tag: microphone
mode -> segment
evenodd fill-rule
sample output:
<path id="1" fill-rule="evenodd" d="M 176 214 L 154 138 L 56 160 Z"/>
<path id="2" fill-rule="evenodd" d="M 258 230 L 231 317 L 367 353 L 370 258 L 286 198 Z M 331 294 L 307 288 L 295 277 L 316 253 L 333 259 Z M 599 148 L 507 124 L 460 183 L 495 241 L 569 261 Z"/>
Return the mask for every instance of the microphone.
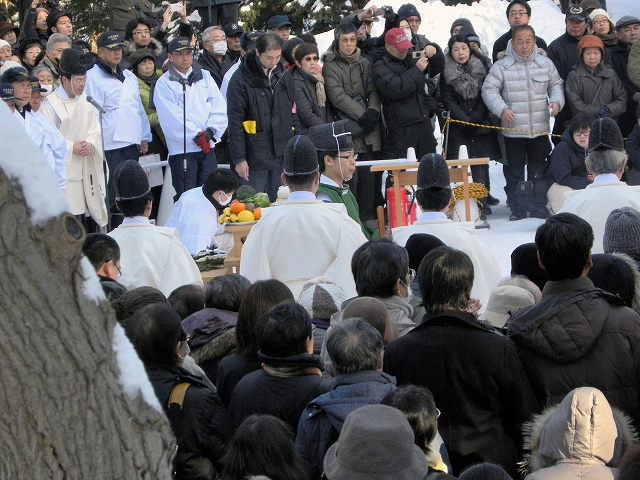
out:
<path id="1" fill-rule="evenodd" d="M 177 82 L 184 86 L 188 84 L 188 79 L 186 79 L 179 75 L 176 75 L 172 73 L 170 73 L 169 80 L 175 82 Z"/>
<path id="2" fill-rule="evenodd" d="M 94 100 L 92 96 L 87 96 L 86 98 L 87 102 L 88 102 L 100 112 L 98 113 L 104 114 L 107 112 L 98 104 L 96 100 Z"/>

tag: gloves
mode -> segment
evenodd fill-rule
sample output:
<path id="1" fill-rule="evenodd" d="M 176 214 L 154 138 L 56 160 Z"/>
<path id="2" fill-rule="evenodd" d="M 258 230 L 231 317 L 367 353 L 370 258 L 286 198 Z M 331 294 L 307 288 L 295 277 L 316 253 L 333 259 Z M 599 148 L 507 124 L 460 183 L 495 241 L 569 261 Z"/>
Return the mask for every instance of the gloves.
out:
<path id="1" fill-rule="evenodd" d="M 205 154 L 208 154 L 210 151 L 210 142 L 214 137 L 214 133 L 211 128 L 207 128 L 207 129 L 198 133 L 193 139 L 196 144 L 200 147 Z"/>
<path id="2" fill-rule="evenodd" d="M 609 107 L 605 105 L 605 106 L 602 107 L 597 116 L 600 118 L 610 118 L 611 116 Z"/>
<path id="3" fill-rule="evenodd" d="M 368 108 L 364 113 L 356 122 L 363 128 L 365 135 L 372 132 L 377 124 L 379 114 L 376 110 L 372 108 Z"/>

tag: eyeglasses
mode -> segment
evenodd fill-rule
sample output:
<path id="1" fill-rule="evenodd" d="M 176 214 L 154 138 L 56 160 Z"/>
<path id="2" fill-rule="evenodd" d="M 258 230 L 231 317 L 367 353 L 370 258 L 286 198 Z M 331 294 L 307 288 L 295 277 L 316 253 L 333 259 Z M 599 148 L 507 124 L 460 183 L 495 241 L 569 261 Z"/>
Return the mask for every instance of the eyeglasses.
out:
<path id="1" fill-rule="evenodd" d="M 409 269 L 408 275 L 407 275 L 411 283 L 412 282 L 413 282 L 416 276 L 416 273 L 414 269 Z"/>
<path id="2" fill-rule="evenodd" d="M 122 272 L 120 267 L 119 266 L 114 264 L 117 270 L 117 278 L 120 278 L 122 276 Z"/>
<path id="3" fill-rule="evenodd" d="M 85 77 L 79 78 L 81 77 L 72 76 L 72 82 L 78 85 L 86 85 L 87 81 L 87 78 Z"/>
<path id="4" fill-rule="evenodd" d="M 586 131 L 574 132 L 573 135 L 579 137 L 589 137 L 590 133 L 590 130 L 588 130 Z"/>
<path id="5" fill-rule="evenodd" d="M 606 20 L 601 20 L 593 21 L 593 24 L 596 25 L 603 25 L 608 23 L 608 20 L 604 19 Z"/>
<path id="6" fill-rule="evenodd" d="M 436 408 L 437 416 L 436 418 L 439 418 L 441 414 L 440 410 Z"/>
<path id="7" fill-rule="evenodd" d="M 150 34 L 150 30 L 148 29 L 144 29 L 146 30 L 136 30 L 132 32 L 132 35 L 148 35 Z"/>
<path id="8" fill-rule="evenodd" d="M 519 11 L 511 11 L 508 16 L 514 18 L 512 17 L 524 16 L 528 15 L 528 14 L 526 10 L 521 10 Z"/>
<path id="9" fill-rule="evenodd" d="M 337 155 L 336 157 L 347 160 L 353 160 L 353 161 L 357 160 L 358 156 L 358 154 L 354 154 L 350 155 L 344 155 L 346 156 L 341 155 Z"/>
<path id="10" fill-rule="evenodd" d="M 171 55 L 178 57 L 188 57 L 193 55 L 193 51 L 191 50 L 184 50 L 182 51 L 177 51 L 171 52 Z"/>

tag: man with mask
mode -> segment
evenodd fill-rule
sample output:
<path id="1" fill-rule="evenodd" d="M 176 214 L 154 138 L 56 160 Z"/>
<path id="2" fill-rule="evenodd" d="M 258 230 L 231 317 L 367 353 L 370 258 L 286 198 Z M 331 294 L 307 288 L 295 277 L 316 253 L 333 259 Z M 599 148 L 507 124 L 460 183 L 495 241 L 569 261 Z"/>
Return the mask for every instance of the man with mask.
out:
<path id="1" fill-rule="evenodd" d="M 193 64 L 193 49 L 187 37 L 176 37 L 170 43 L 168 49 L 168 70 L 157 80 L 154 98 L 159 121 L 166 138 L 173 185 L 176 192 L 174 201 L 178 200 L 183 192 L 192 188 L 202 186 L 210 173 L 217 168 L 217 161 L 213 146 L 221 137 L 227 128 L 226 103 L 210 73 L 197 63 Z M 185 126 L 183 119 L 185 108 L 187 113 Z M 184 151 L 185 130 L 186 128 L 186 152 Z"/>
<path id="2" fill-rule="evenodd" d="M 203 31 L 202 36 L 202 42 L 203 48 L 202 53 L 198 59 L 198 64 L 205 70 L 209 72 L 219 88 L 222 84 L 223 78 L 225 74 L 229 69 L 233 63 L 227 53 L 228 46 L 225 33 L 222 28 L 216 26 L 212 26 Z"/>
<path id="3" fill-rule="evenodd" d="M 65 192 L 71 213 L 77 216 L 88 232 L 95 232 L 97 228 L 105 226 L 108 221 L 105 199 L 106 189 L 103 166 L 102 140 L 100 126 L 91 106 L 87 101 L 84 92 L 87 81 L 87 65 L 83 64 L 84 56 L 81 50 L 68 49 L 63 52 L 60 60 L 61 84 L 43 103 L 42 112 L 59 130 L 67 142 L 68 152 L 65 160 L 68 182 Z"/>

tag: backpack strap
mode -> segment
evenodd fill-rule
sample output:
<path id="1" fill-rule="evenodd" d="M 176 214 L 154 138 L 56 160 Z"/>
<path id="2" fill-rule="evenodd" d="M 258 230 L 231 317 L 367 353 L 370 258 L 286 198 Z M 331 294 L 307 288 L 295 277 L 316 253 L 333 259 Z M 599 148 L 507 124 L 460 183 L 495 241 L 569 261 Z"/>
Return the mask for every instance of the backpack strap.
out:
<path id="1" fill-rule="evenodd" d="M 180 383 L 175 386 L 172 390 L 168 402 L 168 407 L 171 411 L 171 405 L 177 405 L 181 411 L 182 409 L 186 392 L 190 385 L 190 383 L 184 382 L 185 383 Z"/>

